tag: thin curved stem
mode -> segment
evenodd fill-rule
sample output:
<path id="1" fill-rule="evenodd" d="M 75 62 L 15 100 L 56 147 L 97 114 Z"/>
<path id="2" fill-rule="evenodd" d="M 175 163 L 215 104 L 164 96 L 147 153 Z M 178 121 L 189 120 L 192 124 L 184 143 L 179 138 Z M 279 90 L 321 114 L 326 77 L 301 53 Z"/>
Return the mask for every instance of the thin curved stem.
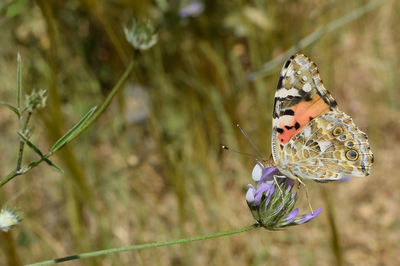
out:
<path id="1" fill-rule="evenodd" d="M 105 110 L 108 107 L 116 93 L 118 92 L 123 85 L 127 79 L 134 66 L 135 60 L 132 60 L 123 74 L 120 79 L 109 94 L 103 103 L 86 124 L 82 127 L 80 131 L 77 132 L 75 137 L 79 135 L 83 132 L 94 123 Z"/>
<path id="2" fill-rule="evenodd" d="M 244 232 L 253 230 L 259 227 L 259 224 L 254 224 L 249 226 L 241 228 L 223 232 L 212 234 L 180 239 L 176 240 L 152 243 L 137 245 L 126 247 L 109 249 L 91 252 L 83 253 L 75 255 L 54 259 L 40 262 L 31 264 L 29 264 L 30 266 L 47 265 L 68 261 L 86 258 L 115 253 L 151 248 L 174 245 L 203 240 L 226 236 Z"/>
<path id="3" fill-rule="evenodd" d="M 74 138 L 75 138 L 82 133 L 95 122 L 106 109 L 109 105 L 116 94 L 122 87 L 126 80 L 128 79 L 129 75 L 133 69 L 135 60 L 133 58 L 129 65 L 119 80 L 98 110 L 95 113 L 85 125 L 75 134 Z M 21 166 L 20 159 L 18 161 L 17 168 L 13 170 L 5 177 L 0 180 L 0 187 L 1 187 L 18 175 L 24 174 L 32 168 L 36 167 L 40 163 L 43 161 L 43 157 L 40 160 L 32 162 L 28 167 L 28 168 L 21 172 Z M 51 157 L 54 153 L 49 153 L 43 156 L 47 158 Z M 20 147 L 19 157 L 22 158 L 21 148 Z M 23 146 L 21 143 L 22 149 L 23 151 Z M 26 121 L 29 122 L 29 120 Z"/>

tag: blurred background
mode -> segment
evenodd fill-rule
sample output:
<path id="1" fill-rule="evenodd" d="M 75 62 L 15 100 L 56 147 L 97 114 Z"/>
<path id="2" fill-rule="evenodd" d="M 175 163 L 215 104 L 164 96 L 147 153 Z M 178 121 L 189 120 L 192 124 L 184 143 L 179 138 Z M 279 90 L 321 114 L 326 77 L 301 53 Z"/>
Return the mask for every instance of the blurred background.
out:
<path id="1" fill-rule="evenodd" d="M 69 263 L 73 265 L 363 265 L 399 265 L 400 209 L 400 179 L 396 168 L 400 163 L 400 74 L 400 1 L 383 1 L 347 0 L 267 1 L 217 1 L 115 0 L 111 1 L 77 0 L 57 1 L 1 0 L 0 8 L 0 100 L 15 104 L 17 52 L 22 56 L 22 81 L 24 93 L 43 88 L 48 90 L 47 107 L 32 116 L 32 141 L 45 151 L 92 107 L 101 104 L 131 61 L 135 64 L 130 77 L 107 110 L 92 127 L 52 157 L 66 172 L 61 174 L 43 163 L 25 175 L 17 177 L 1 188 L 0 205 L 17 206 L 24 214 L 23 222 L 8 232 L 0 234 L 0 264 L 19 265 L 84 252 L 211 233 L 247 226 L 254 222 L 245 200 L 247 184 L 251 182 L 251 171 L 255 163 L 254 159 L 221 150 L 221 144 L 249 153 L 255 152 L 235 126 L 239 123 L 267 158 L 270 153 L 271 116 L 274 92 L 282 64 L 293 53 L 301 51 L 317 63 L 324 83 L 336 99 L 341 110 L 352 116 L 357 125 L 368 134 L 375 160 L 371 176 L 346 182 L 326 184 L 307 182 L 313 208 L 324 208 L 319 217 L 308 224 L 272 233 L 261 229 L 228 237 L 182 245 L 109 255 Z M 0 106 L 0 178 L 4 177 L 15 167 L 18 153 L 18 122 L 14 113 Z M 123 29 L 133 18 L 151 20 L 158 30 L 158 44 L 138 55 L 125 39 Z M 300 188 L 298 204 L 302 213 L 309 212 L 304 190 Z M 30 162 L 38 157 L 27 148 L 23 162 Z"/>

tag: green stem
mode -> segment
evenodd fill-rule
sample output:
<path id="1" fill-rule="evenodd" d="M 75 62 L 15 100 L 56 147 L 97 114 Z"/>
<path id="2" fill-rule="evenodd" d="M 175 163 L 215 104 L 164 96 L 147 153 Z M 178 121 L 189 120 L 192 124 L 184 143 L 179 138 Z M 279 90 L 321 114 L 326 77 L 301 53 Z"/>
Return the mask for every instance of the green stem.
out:
<path id="1" fill-rule="evenodd" d="M 21 139 L 20 140 L 19 152 L 18 159 L 16 169 L 17 172 L 19 172 L 21 168 L 23 154 L 25 142 Z M 25 134 L 25 132 L 28 126 L 30 119 L 32 115 L 32 114 L 31 110 L 28 114 L 27 118 L 23 127 L 20 127 L 20 130 L 22 130 L 22 133 Z M 20 121 L 22 120 L 21 118 Z"/>
<path id="2" fill-rule="evenodd" d="M 113 98 L 120 89 L 125 82 L 133 68 L 134 64 L 134 60 L 132 60 L 128 66 L 124 73 L 118 82 L 107 97 L 104 102 L 91 118 L 76 134 L 75 137 L 76 137 L 86 130 L 89 127 L 96 121 L 109 105 L 111 102 Z"/>
<path id="3" fill-rule="evenodd" d="M 0 187 L 1 187 L 12 179 L 16 176 L 19 175 L 16 170 L 17 169 L 15 169 L 11 171 L 7 176 L 0 180 Z"/>
<path id="4" fill-rule="evenodd" d="M 21 109 L 21 97 L 22 93 L 21 80 L 21 57 L 18 51 L 17 60 L 17 66 L 18 64 L 17 71 L 17 108 L 19 112 Z M 20 119 L 20 114 L 19 117 Z"/>
<path id="5" fill-rule="evenodd" d="M 241 228 L 223 232 L 213 234 L 205 235 L 189 238 L 185 238 L 177 240 L 168 241 L 162 242 L 158 242 L 132 246 L 120 248 L 115 248 L 85 253 L 54 259 L 40 262 L 28 265 L 34 266 L 41 265 L 48 265 L 68 261 L 86 258 L 115 253 L 151 248 L 174 245 L 203 240 L 226 236 L 244 232 L 252 230 L 258 228 L 260 224 L 254 224 L 249 226 Z"/>

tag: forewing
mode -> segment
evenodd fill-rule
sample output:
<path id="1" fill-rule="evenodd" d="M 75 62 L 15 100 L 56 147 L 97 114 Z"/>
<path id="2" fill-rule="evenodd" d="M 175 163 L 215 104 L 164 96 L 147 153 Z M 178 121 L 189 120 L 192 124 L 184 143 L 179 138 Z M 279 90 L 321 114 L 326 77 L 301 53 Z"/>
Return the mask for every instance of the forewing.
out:
<path id="1" fill-rule="evenodd" d="M 273 112 L 272 149 L 272 153 L 274 160 L 278 167 L 282 163 L 280 149 L 276 149 L 281 145 L 285 145 L 294 137 L 311 121 L 316 117 L 326 113 L 335 108 L 337 104 L 335 100 L 325 88 L 321 79 L 316 65 L 306 56 L 301 54 L 292 56 L 283 67 L 279 78 L 275 96 Z"/>

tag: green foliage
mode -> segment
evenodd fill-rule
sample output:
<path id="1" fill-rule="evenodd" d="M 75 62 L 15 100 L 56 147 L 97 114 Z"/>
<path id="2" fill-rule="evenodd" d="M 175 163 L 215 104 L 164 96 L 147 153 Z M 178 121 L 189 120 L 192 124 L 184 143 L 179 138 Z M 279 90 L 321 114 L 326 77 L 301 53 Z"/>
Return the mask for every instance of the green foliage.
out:
<path id="1" fill-rule="evenodd" d="M 96 110 L 97 107 L 94 107 L 88 111 L 82 118 L 79 122 L 74 125 L 69 131 L 58 140 L 56 142 L 50 149 L 50 153 L 55 153 L 65 145 L 69 143 L 72 140 L 78 135 L 81 133 L 81 130 L 92 117 L 92 116 Z"/>
<path id="2" fill-rule="evenodd" d="M 10 18 L 13 17 L 17 16 L 23 12 L 27 8 L 28 4 L 28 0 L 8 0 L 10 1 L 4 0 L 4 4 L 6 8 L 6 17 Z M 2 7 L 0 3 L 0 11 Z"/>

